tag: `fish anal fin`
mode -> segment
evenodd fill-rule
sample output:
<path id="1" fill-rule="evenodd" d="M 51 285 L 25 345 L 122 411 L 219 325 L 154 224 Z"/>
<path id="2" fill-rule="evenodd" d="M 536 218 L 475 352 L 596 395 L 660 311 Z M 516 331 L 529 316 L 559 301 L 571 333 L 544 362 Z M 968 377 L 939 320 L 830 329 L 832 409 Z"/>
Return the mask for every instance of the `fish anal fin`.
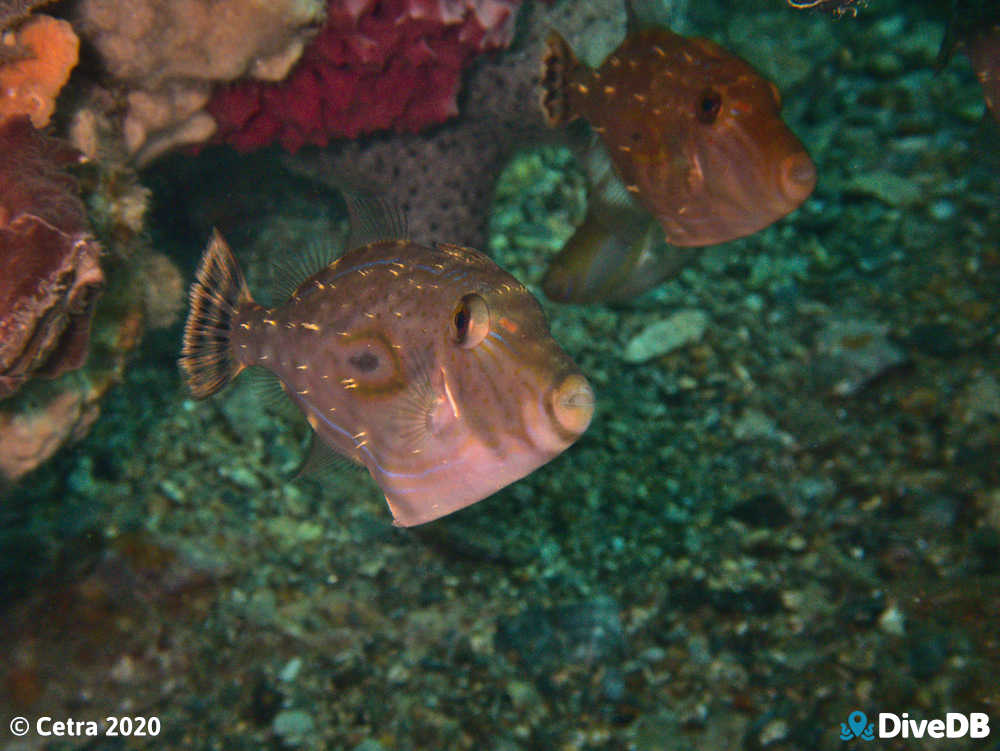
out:
<path id="1" fill-rule="evenodd" d="M 310 446 L 305 458 L 296 471 L 293 477 L 294 480 L 328 474 L 350 468 L 357 469 L 363 466 L 350 458 L 328 446 L 320 437 L 313 433 L 310 437 Z"/>
<path id="2" fill-rule="evenodd" d="M 289 398 L 280 378 L 274 372 L 262 367 L 252 367 L 247 370 L 245 377 L 256 401 L 262 408 L 285 419 L 299 423 L 302 419 L 302 412 L 294 402 Z"/>

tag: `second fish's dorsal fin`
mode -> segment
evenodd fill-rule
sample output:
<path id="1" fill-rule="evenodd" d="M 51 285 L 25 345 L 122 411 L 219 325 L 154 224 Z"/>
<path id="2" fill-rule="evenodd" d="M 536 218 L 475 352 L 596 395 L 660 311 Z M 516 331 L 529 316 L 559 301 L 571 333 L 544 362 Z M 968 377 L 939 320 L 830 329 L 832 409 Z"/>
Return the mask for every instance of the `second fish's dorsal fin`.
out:
<path id="1" fill-rule="evenodd" d="M 345 190 L 343 194 L 350 219 L 350 234 L 348 240 L 348 250 L 377 242 L 409 239 L 406 217 L 402 209 L 386 198 L 376 195 Z"/>
<path id="2" fill-rule="evenodd" d="M 625 0 L 626 27 L 628 35 L 650 28 L 660 28 L 673 29 L 682 19 L 682 11 L 675 4 L 661 0 Z"/>

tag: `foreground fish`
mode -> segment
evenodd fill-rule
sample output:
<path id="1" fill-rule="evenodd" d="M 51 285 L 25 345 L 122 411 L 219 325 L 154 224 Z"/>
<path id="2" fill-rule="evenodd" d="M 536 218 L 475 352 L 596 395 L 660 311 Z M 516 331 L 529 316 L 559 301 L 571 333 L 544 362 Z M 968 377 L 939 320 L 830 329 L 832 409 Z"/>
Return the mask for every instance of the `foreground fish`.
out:
<path id="1" fill-rule="evenodd" d="M 535 470 L 570 446 L 588 427 L 594 408 L 592 389 L 572 361 L 551 337 L 541 308 L 525 287 L 477 250 L 448 244 L 420 246 L 399 237 L 365 242 L 303 281 L 284 305 L 268 309 L 253 301 L 237 263 L 220 234 L 214 234 L 197 271 L 180 363 L 191 391 L 199 399 L 217 392 L 245 368 L 259 365 L 274 373 L 324 445 L 366 467 L 384 493 L 396 525 L 410 526 L 428 522 L 476 502 Z M 389 216 L 368 217 L 368 226 Z"/>
<path id="2" fill-rule="evenodd" d="M 631 33 L 596 71 L 581 65 L 564 39 L 553 31 L 543 56 L 541 104 L 548 123 L 554 127 L 582 117 L 598 132 L 625 186 L 659 222 L 669 243 L 683 247 L 720 243 L 756 232 L 797 208 L 813 191 L 817 172 L 805 149 L 780 118 L 780 99 L 776 88 L 744 61 L 707 39 L 682 37 L 664 28 L 639 28 L 630 17 Z"/>

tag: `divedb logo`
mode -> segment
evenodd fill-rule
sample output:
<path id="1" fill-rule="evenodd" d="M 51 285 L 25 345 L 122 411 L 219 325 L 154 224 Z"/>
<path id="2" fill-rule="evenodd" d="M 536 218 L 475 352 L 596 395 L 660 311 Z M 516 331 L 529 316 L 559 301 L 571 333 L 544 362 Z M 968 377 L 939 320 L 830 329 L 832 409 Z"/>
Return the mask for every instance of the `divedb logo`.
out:
<path id="1" fill-rule="evenodd" d="M 877 722 L 870 722 L 867 716 L 861 710 L 855 710 L 849 714 L 846 722 L 840 723 L 840 740 L 847 741 L 855 739 L 869 741 L 878 738 L 882 739 L 903 738 L 944 738 L 953 739 L 966 738 L 979 739 L 988 737 L 990 733 L 988 714 L 975 712 L 966 714 L 954 712 L 947 712 L 944 718 L 924 719 L 913 719 L 905 712 L 899 715 L 887 712 L 878 713 Z"/>

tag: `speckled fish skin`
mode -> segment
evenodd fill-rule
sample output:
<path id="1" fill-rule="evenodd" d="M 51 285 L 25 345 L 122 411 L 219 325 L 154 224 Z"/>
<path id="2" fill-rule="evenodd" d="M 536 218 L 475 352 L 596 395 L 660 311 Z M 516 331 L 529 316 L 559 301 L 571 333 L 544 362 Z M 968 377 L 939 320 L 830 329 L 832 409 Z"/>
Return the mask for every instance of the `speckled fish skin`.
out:
<path id="1" fill-rule="evenodd" d="M 229 288 L 231 292 L 206 296 L 194 288 L 182 364 L 196 397 L 215 391 L 243 368 L 260 365 L 274 372 L 324 444 L 366 467 L 383 491 L 397 526 L 422 524 L 472 504 L 536 469 L 569 447 L 587 429 L 593 410 L 593 394 L 584 376 L 551 336 L 542 309 L 526 288 L 477 250 L 451 245 L 424 246 L 403 240 L 379 241 L 354 249 L 303 282 L 284 305 L 269 310 L 233 289 L 245 284 L 221 237 L 215 236 L 195 283 L 207 291 Z M 221 360 L 228 360 L 226 377 L 213 379 L 205 369 Z M 219 328 L 228 331 L 225 353 L 212 352 Z M 229 315 L 218 310 L 229 301 Z"/>
<path id="2" fill-rule="evenodd" d="M 723 242 L 756 232 L 797 208 L 813 192 L 816 170 L 804 147 L 780 118 L 780 99 L 776 88 L 741 59 L 707 39 L 682 37 L 660 27 L 633 31 L 596 71 L 579 64 L 566 42 L 553 31 L 543 59 L 542 107 L 551 126 L 584 117 L 602 138 L 621 178 L 640 203 L 658 219 L 669 243 L 682 246 L 699 246 Z"/>
<path id="3" fill-rule="evenodd" d="M 996 24 L 970 35 L 966 42 L 966 49 L 976 75 L 981 84 L 985 102 L 996 120 L 1000 124 L 1000 24 Z"/>

